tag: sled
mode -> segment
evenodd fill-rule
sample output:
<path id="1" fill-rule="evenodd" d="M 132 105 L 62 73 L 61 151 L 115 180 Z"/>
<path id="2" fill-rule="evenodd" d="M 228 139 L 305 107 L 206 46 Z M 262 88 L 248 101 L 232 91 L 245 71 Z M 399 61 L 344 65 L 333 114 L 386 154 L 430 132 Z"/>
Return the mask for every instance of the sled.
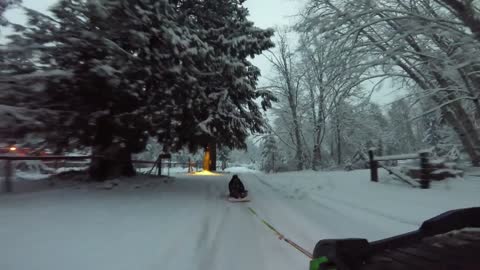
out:
<path id="1" fill-rule="evenodd" d="M 378 241 L 369 242 L 365 239 L 335 239 L 319 241 L 315 247 L 312 260 L 310 264 L 310 270 L 327 270 L 331 269 L 342 270 L 405 270 L 416 269 L 420 270 L 441 269 L 461 269 L 470 270 L 479 269 L 480 261 L 480 207 L 475 207 L 450 211 L 425 221 L 418 230 Z"/>
<path id="2" fill-rule="evenodd" d="M 244 202 L 250 202 L 250 198 L 248 197 L 242 198 L 238 198 L 228 197 L 227 200 L 231 202 L 237 203 Z"/>
<path id="3" fill-rule="evenodd" d="M 243 198 L 234 198 L 229 196 L 229 194 L 227 194 L 227 200 L 231 202 L 250 202 L 250 199 L 248 195 L 248 191 L 246 191 L 246 196 Z"/>

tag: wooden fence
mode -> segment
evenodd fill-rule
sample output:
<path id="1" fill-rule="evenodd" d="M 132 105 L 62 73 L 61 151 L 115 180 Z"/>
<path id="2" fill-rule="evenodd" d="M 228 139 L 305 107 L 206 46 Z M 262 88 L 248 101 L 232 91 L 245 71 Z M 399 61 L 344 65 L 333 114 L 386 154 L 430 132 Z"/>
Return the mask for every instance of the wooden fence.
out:
<path id="1" fill-rule="evenodd" d="M 0 155 L 0 161 L 4 161 L 4 188 L 5 192 L 9 193 L 13 191 L 13 180 L 15 171 L 14 164 L 15 161 L 23 161 L 27 160 L 34 161 L 43 161 L 48 166 L 57 169 L 59 161 L 65 164 L 68 162 L 77 162 L 76 168 L 80 164 L 88 165 L 91 159 L 99 156 L 61 156 L 57 155 L 45 156 L 20 156 Z M 158 170 L 157 175 L 162 175 L 162 168 L 168 168 L 168 176 L 170 173 L 169 169 L 173 166 L 184 165 L 188 167 L 189 173 L 195 166 L 198 171 L 199 163 L 197 162 L 187 162 L 189 163 L 181 162 L 171 162 L 171 160 L 168 162 L 161 162 L 162 158 L 156 161 L 132 160 L 132 163 L 149 167 L 150 165 L 152 168 L 151 173 L 156 166 Z"/>
<path id="2" fill-rule="evenodd" d="M 420 161 L 421 174 L 420 179 L 420 188 L 425 189 L 430 188 L 430 184 L 431 178 L 430 173 L 430 169 L 429 152 L 421 152 L 417 154 L 394 155 L 388 156 L 374 156 L 374 150 L 369 150 L 368 155 L 369 153 L 370 172 L 372 182 L 378 182 L 379 178 L 378 175 L 378 171 L 379 167 L 383 168 L 392 174 L 396 176 L 401 180 L 412 186 L 416 186 L 414 184 L 407 180 L 402 176 L 395 172 L 391 169 L 381 163 L 382 161 L 405 160 L 419 159 Z"/>

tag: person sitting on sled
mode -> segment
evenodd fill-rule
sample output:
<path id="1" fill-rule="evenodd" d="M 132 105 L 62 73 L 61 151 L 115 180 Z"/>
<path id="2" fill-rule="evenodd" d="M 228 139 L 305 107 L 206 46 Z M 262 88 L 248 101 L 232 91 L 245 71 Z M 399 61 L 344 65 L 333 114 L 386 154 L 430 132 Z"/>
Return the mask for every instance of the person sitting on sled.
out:
<path id="1" fill-rule="evenodd" d="M 245 189 L 245 187 L 237 175 L 233 175 L 233 176 L 229 183 L 229 187 L 230 197 L 238 199 L 240 198 L 244 199 L 247 195 L 247 191 Z"/>

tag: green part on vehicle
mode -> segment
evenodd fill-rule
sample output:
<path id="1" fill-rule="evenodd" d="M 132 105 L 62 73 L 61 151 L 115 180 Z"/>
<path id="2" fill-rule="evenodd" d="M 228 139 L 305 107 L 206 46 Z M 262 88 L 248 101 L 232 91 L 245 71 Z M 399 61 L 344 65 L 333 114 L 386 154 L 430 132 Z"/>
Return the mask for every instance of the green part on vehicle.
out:
<path id="1" fill-rule="evenodd" d="M 317 258 L 310 261 L 310 270 L 321 270 L 320 267 L 322 265 L 330 262 L 326 256 L 322 256 L 322 257 Z M 331 268 L 327 270 L 335 270 L 335 268 Z"/>

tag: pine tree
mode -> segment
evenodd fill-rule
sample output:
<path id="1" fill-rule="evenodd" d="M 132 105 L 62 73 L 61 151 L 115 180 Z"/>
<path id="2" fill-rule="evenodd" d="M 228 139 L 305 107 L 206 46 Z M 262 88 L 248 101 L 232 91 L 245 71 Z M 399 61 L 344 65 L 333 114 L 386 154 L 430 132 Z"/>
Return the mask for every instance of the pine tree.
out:
<path id="1" fill-rule="evenodd" d="M 221 166 L 222 170 L 225 170 L 226 166 L 227 168 L 227 163 L 230 159 L 230 149 L 226 148 L 227 147 L 222 147 L 219 152 L 219 159 L 221 162 Z"/>
<path id="2" fill-rule="evenodd" d="M 186 97 L 191 105 L 184 113 L 193 124 L 171 127 L 176 133 L 178 140 L 177 145 L 187 144 L 192 148 L 204 145 L 214 138 L 218 144 L 232 148 L 246 148 L 245 141 L 250 132 L 254 133 L 263 131 L 264 124 L 262 114 L 254 100 L 259 97 L 263 98 L 262 105 L 263 109 L 271 106 L 270 102 L 273 98 L 269 93 L 255 90 L 258 78 L 260 74 L 259 70 L 248 61 L 247 57 L 256 55 L 273 46 L 271 39 L 273 30 L 262 30 L 254 26 L 252 22 L 247 20 L 248 11 L 243 5 L 244 0 L 216 0 L 201 2 L 194 0 L 177 1 L 177 9 L 180 13 L 188 15 L 191 20 L 189 24 L 192 28 L 199 28 L 195 33 L 202 41 L 209 45 L 209 52 L 201 62 L 197 62 L 205 72 L 191 89 Z"/>
<path id="3" fill-rule="evenodd" d="M 439 131 L 441 127 L 440 126 L 439 121 L 435 118 L 437 117 L 429 117 L 425 124 L 426 125 L 425 129 L 426 128 L 424 137 L 423 141 L 429 145 L 434 146 L 432 147 L 437 147 L 440 142 L 442 138 Z"/>
<path id="4" fill-rule="evenodd" d="M 390 120 L 390 130 L 391 134 L 390 138 L 392 142 L 391 143 L 396 145 L 395 154 L 403 153 L 409 153 L 413 152 L 417 150 L 417 141 L 415 136 L 413 132 L 413 129 L 409 114 L 410 109 L 406 101 L 402 100 L 398 100 L 392 104 L 388 113 Z"/>
<path id="5" fill-rule="evenodd" d="M 15 44 L 35 44 L 34 57 L 36 70 L 30 73 L 62 71 L 58 76 L 44 76 L 45 90 L 32 107 L 43 108 L 57 113 L 58 117 L 48 123 L 43 135 L 71 145 L 73 141 L 82 146 L 93 146 L 97 153 L 105 155 L 122 151 L 122 163 L 128 164 L 131 153 L 142 151 L 145 147 L 148 136 L 155 136 L 167 151 L 175 151 L 187 146 L 195 150 L 215 140 L 218 144 L 230 147 L 245 147 L 245 140 L 250 132 L 263 132 L 264 122 L 260 109 L 255 100 L 261 97 L 263 110 L 270 107 L 273 98 L 268 92 L 255 90 L 260 71 L 248 61 L 246 57 L 256 55 L 273 46 L 271 41 L 272 31 L 259 29 L 247 20 L 248 10 L 242 5 L 244 1 L 226 0 L 210 1 L 206 3 L 194 1 L 137 0 L 72 1 L 62 0 L 51 9 L 52 18 L 28 9 L 29 27 L 16 36 Z M 112 147 L 121 148 L 115 152 Z"/>
<path id="6" fill-rule="evenodd" d="M 17 4 L 21 3 L 21 0 L 0 0 L 0 26 L 4 26 L 8 24 L 8 22 L 4 17 L 3 15 L 7 9 Z"/>
<path id="7" fill-rule="evenodd" d="M 435 115 L 432 115 L 427 118 L 423 141 L 426 144 L 433 147 L 433 151 L 435 155 L 440 156 L 448 156 L 448 153 L 453 150 L 454 152 L 457 147 L 457 145 L 461 145 L 454 131 L 450 127 L 445 124 L 443 119 Z"/>
<path id="8" fill-rule="evenodd" d="M 278 167 L 279 153 L 277 145 L 277 142 L 275 138 L 272 134 L 268 134 L 270 135 L 265 136 L 263 140 L 264 140 L 262 147 L 262 169 L 266 172 L 275 172 Z"/>

